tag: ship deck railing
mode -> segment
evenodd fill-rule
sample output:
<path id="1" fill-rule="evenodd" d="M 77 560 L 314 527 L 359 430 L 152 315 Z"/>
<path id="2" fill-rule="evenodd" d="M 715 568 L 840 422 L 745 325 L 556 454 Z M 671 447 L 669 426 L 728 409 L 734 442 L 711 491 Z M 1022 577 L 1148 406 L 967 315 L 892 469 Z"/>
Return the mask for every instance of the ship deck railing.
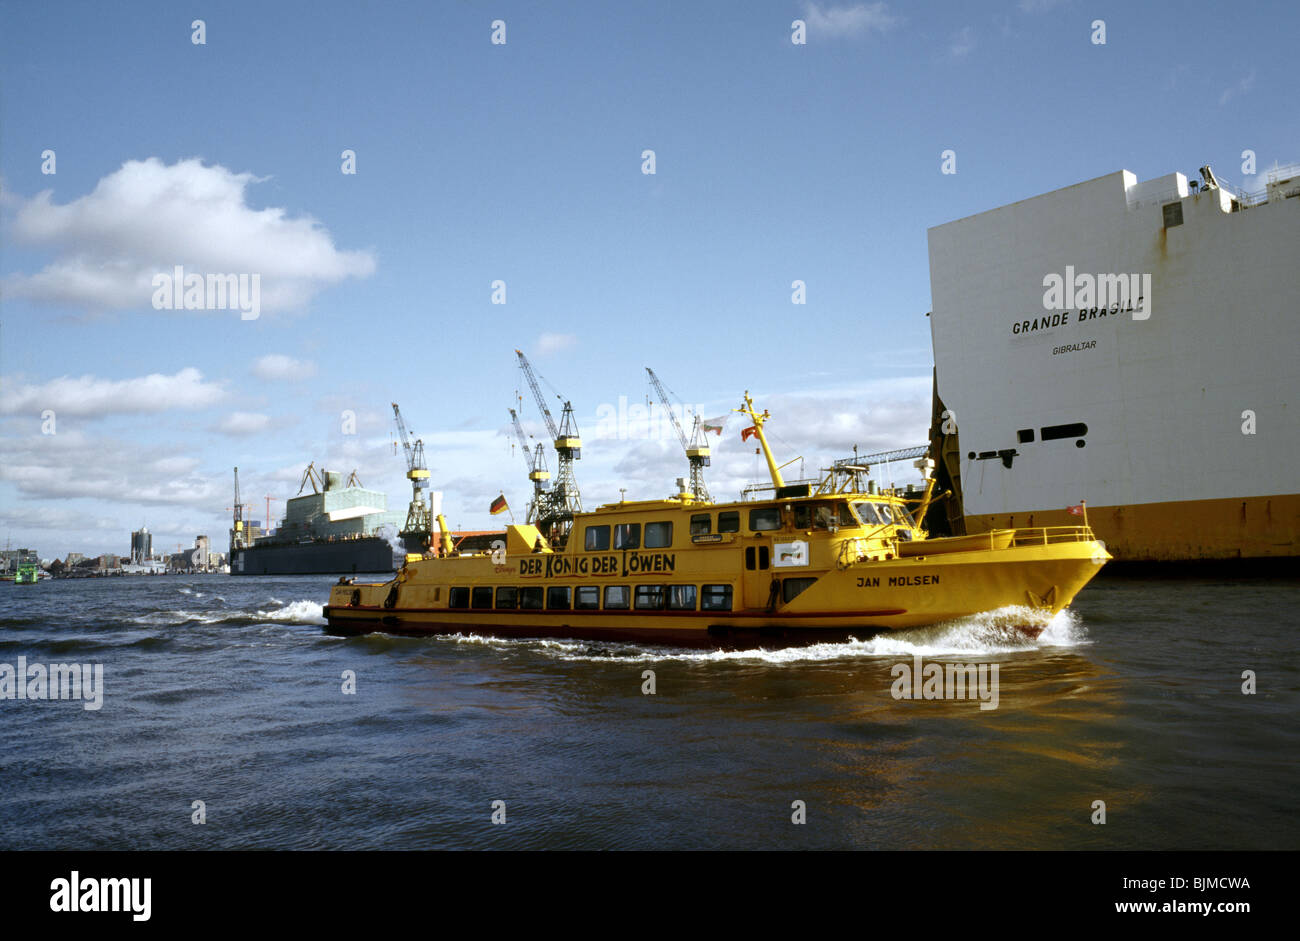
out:
<path id="1" fill-rule="evenodd" d="M 1059 527 L 1043 527 L 1015 529 L 1011 547 L 1040 546 L 1077 542 L 1087 542 L 1096 539 L 1093 531 L 1087 526 L 1063 526 Z"/>

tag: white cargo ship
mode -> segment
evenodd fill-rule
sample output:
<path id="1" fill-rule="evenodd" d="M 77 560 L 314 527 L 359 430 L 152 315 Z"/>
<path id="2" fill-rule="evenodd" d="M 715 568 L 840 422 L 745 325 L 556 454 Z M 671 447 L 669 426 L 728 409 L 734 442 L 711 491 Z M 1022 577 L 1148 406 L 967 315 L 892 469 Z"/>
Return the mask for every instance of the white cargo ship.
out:
<path id="1" fill-rule="evenodd" d="M 929 229 L 936 395 L 932 438 L 940 482 L 951 490 L 950 521 L 957 532 L 1078 522 L 1068 509 L 1086 503 L 1088 522 L 1118 560 L 1181 560 L 1289 557 L 1300 548 L 1300 226 L 1300 169 L 1261 173 L 1266 188 L 1253 196 L 1228 191 L 1206 166 L 1195 181 L 1178 172 L 1143 182 L 1125 170 Z"/>

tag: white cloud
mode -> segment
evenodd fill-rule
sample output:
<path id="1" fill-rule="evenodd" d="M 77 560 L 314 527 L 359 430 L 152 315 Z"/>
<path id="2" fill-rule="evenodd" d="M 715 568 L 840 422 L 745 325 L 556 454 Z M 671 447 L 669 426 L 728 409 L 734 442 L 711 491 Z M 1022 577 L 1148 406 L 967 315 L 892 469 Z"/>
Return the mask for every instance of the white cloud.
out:
<path id="1" fill-rule="evenodd" d="M 560 334 L 544 333 L 538 338 L 536 346 L 539 355 L 547 355 L 569 349 L 577 344 L 577 336 L 570 334 Z"/>
<path id="2" fill-rule="evenodd" d="M 953 35 L 950 45 L 950 55 L 955 58 L 962 58 L 968 55 L 975 48 L 976 42 L 974 27 L 966 26 Z"/>
<path id="3" fill-rule="evenodd" d="M 156 412 L 177 408 L 200 408 L 209 406 L 223 399 L 226 393 L 219 384 L 204 381 L 200 371 L 189 366 L 172 375 L 155 374 L 124 380 L 108 380 L 89 375 L 59 378 L 40 384 L 20 384 L 0 377 L 0 412 L 9 413 L 55 411 L 56 415 L 87 416 Z"/>
<path id="4" fill-rule="evenodd" d="M 815 2 L 809 2 L 804 5 L 806 23 L 811 34 L 832 37 L 847 37 L 874 30 L 882 33 L 899 23 L 900 19 L 889 12 L 888 6 L 885 2 L 865 3 L 839 7 L 825 6 Z"/>
<path id="5" fill-rule="evenodd" d="M 266 431 L 270 426 L 271 422 L 270 417 L 264 414 L 236 411 L 223 418 L 217 425 L 215 429 L 221 433 L 234 436 L 244 436 L 256 434 Z"/>
<path id="6" fill-rule="evenodd" d="M 1256 76 L 1256 71 L 1252 69 L 1249 74 L 1240 79 L 1237 83 L 1224 90 L 1220 96 L 1219 102 L 1221 106 L 1227 104 L 1232 98 L 1247 92 L 1253 87 Z"/>
<path id="7" fill-rule="evenodd" d="M 218 510 L 228 504 L 228 484 L 200 474 L 197 460 L 177 455 L 174 448 L 143 447 L 137 442 L 89 437 L 77 431 L 61 431 L 54 435 L 33 435 L 4 441 L 4 459 L 0 464 L 0 480 L 12 482 L 21 498 L 48 501 L 87 497 L 116 505 L 128 504 L 181 506 L 204 511 Z"/>
<path id="8" fill-rule="evenodd" d="M 303 306 L 320 289 L 349 277 L 366 277 L 375 270 L 375 259 L 369 252 L 336 250 L 329 232 L 311 217 L 288 218 L 285 208 L 252 209 L 246 202 L 247 187 L 261 179 L 189 158 L 168 166 L 155 157 L 142 161 L 130 161 L 100 180 L 92 192 L 65 204 L 56 204 L 49 189 L 27 199 L 9 199 L 8 204 L 16 207 L 10 227 L 14 241 L 55 251 L 57 257 L 41 271 L 5 278 L 5 291 L 40 302 L 101 310 L 152 307 L 153 276 L 183 266 L 186 274 L 259 274 L 263 312 Z"/>
<path id="9" fill-rule="evenodd" d="M 251 371 L 255 377 L 268 381 L 311 378 L 316 372 L 316 365 L 309 361 L 297 360 L 282 354 L 269 354 L 256 360 Z"/>

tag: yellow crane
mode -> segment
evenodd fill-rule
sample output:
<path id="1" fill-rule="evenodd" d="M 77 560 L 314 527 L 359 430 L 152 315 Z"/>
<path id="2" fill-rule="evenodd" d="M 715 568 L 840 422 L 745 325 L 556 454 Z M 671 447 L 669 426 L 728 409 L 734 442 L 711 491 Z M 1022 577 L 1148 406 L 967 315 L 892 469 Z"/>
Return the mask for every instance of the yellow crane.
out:
<path id="1" fill-rule="evenodd" d="M 581 499 L 572 463 L 581 458 L 581 441 L 570 401 L 564 401 L 561 421 L 558 427 L 549 409 L 530 363 L 522 351 L 516 350 L 520 365 L 552 438 L 557 455 L 557 471 L 554 486 L 546 493 L 535 515 L 534 523 L 549 537 L 566 534 L 575 513 L 582 512 Z"/>
<path id="2" fill-rule="evenodd" d="M 400 534 L 408 553 L 422 553 L 429 548 L 432 532 L 430 507 L 425 503 L 423 491 L 430 486 L 430 473 L 427 466 L 422 438 L 411 442 L 412 435 L 407 428 L 400 412 L 398 404 L 394 402 L 392 406 L 399 435 L 405 453 L 408 469 L 406 475 L 412 486 L 412 497 L 404 527 Z"/>
<path id="3" fill-rule="evenodd" d="M 703 468 L 711 465 L 711 451 L 705 442 L 699 416 L 695 415 L 692 436 L 689 442 L 672 408 L 668 394 L 655 372 L 649 367 L 645 367 L 651 382 L 656 391 L 661 402 L 670 419 L 688 459 L 690 470 L 690 480 L 691 492 L 696 500 L 704 502 L 712 502 L 704 480 Z"/>

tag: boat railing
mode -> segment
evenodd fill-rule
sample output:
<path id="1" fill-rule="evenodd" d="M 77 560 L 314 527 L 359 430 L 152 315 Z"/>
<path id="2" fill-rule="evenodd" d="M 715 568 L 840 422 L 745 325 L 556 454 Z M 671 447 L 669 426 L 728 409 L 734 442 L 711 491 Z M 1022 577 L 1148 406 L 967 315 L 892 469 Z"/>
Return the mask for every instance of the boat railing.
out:
<path id="1" fill-rule="evenodd" d="M 836 562 L 836 567 L 841 570 L 868 558 L 871 551 L 880 549 L 880 540 L 863 537 L 847 537 L 840 541 Z"/>
<path id="2" fill-rule="evenodd" d="M 1061 526 L 1063 527 L 1044 527 L 1015 529 L 1012 543 L 1012 547 L 1033 546 L 1041 546 L 1065 543 L 1093 541 L 1095 537 L 1090 527 L 1083 526 L 1075 527 Z"/>

